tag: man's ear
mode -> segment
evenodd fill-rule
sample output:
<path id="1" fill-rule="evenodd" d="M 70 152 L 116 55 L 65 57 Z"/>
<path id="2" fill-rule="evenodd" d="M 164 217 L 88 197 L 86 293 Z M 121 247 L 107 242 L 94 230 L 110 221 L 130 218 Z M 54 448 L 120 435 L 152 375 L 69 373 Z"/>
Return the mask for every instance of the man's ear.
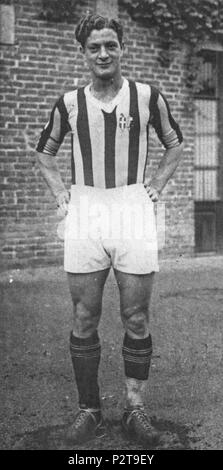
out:
<path id="1" fill-rule="evenodd" d="M 123 41 L 121 45 L 121 49 L 122 53 L 121 55 L 122 57 L 124 53 L 126 48 L 125 45 L 125 44 Z"/>
<path id="2" fill-rule="evenodd" d="M 85 48 L 83 46 L 79 46 L 79 49 L 82 54 L 86 53 L 85 52 Z"/>

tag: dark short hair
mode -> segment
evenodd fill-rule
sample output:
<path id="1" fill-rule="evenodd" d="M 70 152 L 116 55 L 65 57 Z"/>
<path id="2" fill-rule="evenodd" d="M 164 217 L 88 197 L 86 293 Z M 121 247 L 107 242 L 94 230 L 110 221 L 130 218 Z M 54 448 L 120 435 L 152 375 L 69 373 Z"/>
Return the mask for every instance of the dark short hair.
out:
<path id="1" fill-rule="evenodd" d="M 82 45 L 80 46 L 85 47 L 86 40 L 94 29 L 99 30 L 106 28 L 112 29 L 116 32 L 120 45 L 122 45 L 123 31 L 122 25 L 118 21 L 114 19 L 110 19 L 96 14 L 88 14 L 80 20 L 76 28 L 75 33 L 76 40 Z"/>

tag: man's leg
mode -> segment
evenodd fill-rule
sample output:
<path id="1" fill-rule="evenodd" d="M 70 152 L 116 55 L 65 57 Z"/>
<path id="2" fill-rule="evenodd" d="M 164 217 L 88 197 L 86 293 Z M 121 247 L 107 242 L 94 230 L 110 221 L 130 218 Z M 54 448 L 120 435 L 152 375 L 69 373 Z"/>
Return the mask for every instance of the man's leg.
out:
<path id="1" fill-rule="evenodd" d="M 152 340 L 149 331 L 149 307 L 154 277 L 154 273 L 140 275 L 128 274 L 115 270 L 115 274 L 120 292 L 120 297 L 121 315 L 125 331 L 125 335 L 123 345 L 123 352 L 124 366 L 126 378 L 126 412 L 124 416 L 126 430 L 131 431 L 140 439 L 145 439 L 154 443 L 158 438 L 158 433 L 151 425 L 143 409 L 145 391 L 148 381 L 150 363 L 152 352 Z"/>
<path id="2" fill-rule="evenodd" d="M 70 336 L 70 351 L 79 397 L 80 412 L 70 430 L 68 437 L 74 441 L 82 441 L 88 437 L 96 428 L 101 421 L 100 402 L 98 379 L 98 371 L 100 359 L 100 343 L 97 330 L 101 314 L 103 288 L 110 269 L 84 274 L 76 274 L 68 273 L 68 278 L 70 291 L 73 303 L 74 319 L 73 331 Z"/>
<path id="3" fill-rule="evenodd" d="M 146 386 L 149 372 L 150 360 L 152 348 L 151 336 L 149 332 L 149 305 L 151 296 L 154 277 L 154 273 L 143 275 L 135 275 L 124 273 L 116 270 L 115 273 L 120 292 L 120 299 L 121 315 L 125 330 L 125 335 L 123 349 L 123 353 L 126 377 L 127 395 L 127 406 L 136 406 L 143 403 L 143 393 Z"/>

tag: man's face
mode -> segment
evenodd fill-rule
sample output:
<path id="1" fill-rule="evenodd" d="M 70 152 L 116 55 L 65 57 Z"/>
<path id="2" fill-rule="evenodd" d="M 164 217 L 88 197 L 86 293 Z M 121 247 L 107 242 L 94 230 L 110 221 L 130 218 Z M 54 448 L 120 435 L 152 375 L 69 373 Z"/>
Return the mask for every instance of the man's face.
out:
<path id="1" fill-rule="evenodd" d="M 120 62 L 122 55 L 122 48 L 119 43 L 117 35 L 115 31 L 109 28 L 104 28 L 100 30 L 93 29 L 91 33 L 86 42 L 84 50 L 85 57 L 89 68 L 92 74 L 96 78 L 106 79 L 112 78 L 119 72 L 120 68 Z"/>

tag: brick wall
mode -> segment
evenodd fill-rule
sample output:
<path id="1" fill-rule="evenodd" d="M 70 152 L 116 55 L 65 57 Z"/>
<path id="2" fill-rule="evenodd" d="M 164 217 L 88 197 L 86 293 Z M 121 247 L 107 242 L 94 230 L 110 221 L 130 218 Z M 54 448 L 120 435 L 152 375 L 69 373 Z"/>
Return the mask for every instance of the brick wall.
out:
<path id="1" fill-rule="evenodd" d="M 71 89 L 75 85 L 81 85 L 87 82 L 89 78 L 83 59 L 74 40 L 74 25 L 47 23 L 38 19 L 42 0 L 23 0 L 14 2 L 16 15 L 15 34 L 15 45 L 1 45 L 1 57 L 2 65 L 0 98 L 1 108 L 1 156 L 0 161 L 1 183 L 1 253 L 2 267 L 16 267 L 46 263 L 53 263 L 62 261 L 63 243 L 58 239 L 56 230 L 58 222 L 54 200 L 41 177 L 35 162 L 35 148 L 42 126 L 47 122 L 52 105 L 61 94 Z M 165 190 L 162 197 L 166 210 L 166 244 L 162 252 L 164 256 L 176 253 L 181 254 L 193 251 L 194 239 L 193 204 L 192 194 L 193 182 L 193 120 L 184 109 L 189 95 L 184 84 L 184 51 L 175 50 L 174 57 L 169 69 L 164 68 L 159 64 L 160 44 L 147 29 L 139 26 L 131 20 L 126 12 L 120 10 L 119 15 L 124 25 L 126 49 L 123 61 L 123 72 L 125 76 L 145 82 L 149 82 L 157 86 L 166 94 L 176 119 L 180 122 L 186 141 L 186 147 L 184 157 L 177 171 Z M 68 186 L 70 182 L 70 139 L 67 135 L 57 157 L 63 178 Z M 150 161 L 147 171 L 152 172 L 157 166 L 162 150 L 155 135 L 151 132 L 150 143 Z M 87 6 L 94 8 L 94 0 L 87 0 Z M 83 11 L 87 10 L 83 1 Z"/>

